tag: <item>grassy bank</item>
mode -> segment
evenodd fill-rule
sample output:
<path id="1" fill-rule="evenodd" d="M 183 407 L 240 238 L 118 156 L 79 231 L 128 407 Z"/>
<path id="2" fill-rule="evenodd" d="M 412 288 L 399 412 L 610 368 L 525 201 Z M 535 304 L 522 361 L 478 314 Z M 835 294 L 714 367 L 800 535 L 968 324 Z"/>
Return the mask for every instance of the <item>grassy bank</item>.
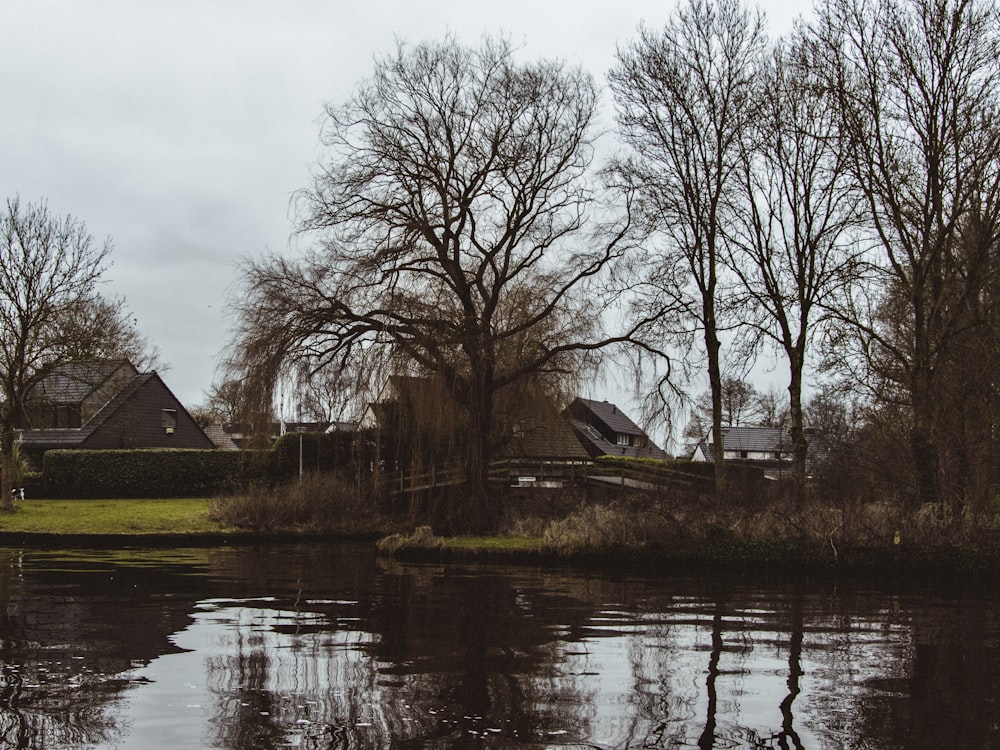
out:
<path id="1" fill-rule="evenodd" d="M 239 531 L 209 518 L 210 499 L 183 499 L 129 500 L 28 500 L 16 503 L 14 511 L 0 511 L 0 534 L 75 535 L 83 536 L 96 535 L 193 535 L 230 534 Z"/>
<path id="2" fill-rule="evenodd" d="M 693 539 L 662 544 L 612 545 L 567 551 L 551 544 L 544 538 L 466 537 L 438 537 L 423 535 L 418 531 L 414 536 L 388 537 L 379 542 L 379 553 L 402 561 L 421 562 L 494 562 L 527 564 L 566 565 L 628 570 L 640 573 L 675 571 L 715 570 L 732 572 L 845 573 L 872 575 L 879 578 L 905 576 L 953 578 L 957 576 L 969 582 L 992 580 L 1000 573 L 1000 549 L 993 547 L 957 547 L 948 545 L 854 546 L 835 549 L 821 543 L 806 541 L 790 543 L 771 540 L 728 540 Z"/>
<path id="3" fill-rule="evenodd" d="M 382 554 L 410 560 L 499 560 L 512 562 L 578 564 L 625 567 L 649 571 L 697 567 L 710 567 L 736 571 L 751 569 L 768 570 L 859 571 L 877 574 L 895 573 L 957 575 L 991 580 L 1000 573 L 1000 516 L 991 512 L 990 516 L 951 518 L 932 509 L 910 514 L 875 503 L 835 509 L 814 504 L 801 509 L 775 503 L 753 508 L 722 508 L 707 506 L 683 506 L 675 502 L 623 499 L 612 503 L 585 505 L 564 516 L 548 520 L 518 517 L 496 536 L 478 537 L 436 536 L 429 527 L 421 527 L 409 534 L 394 534 L 378 542 Z"/>

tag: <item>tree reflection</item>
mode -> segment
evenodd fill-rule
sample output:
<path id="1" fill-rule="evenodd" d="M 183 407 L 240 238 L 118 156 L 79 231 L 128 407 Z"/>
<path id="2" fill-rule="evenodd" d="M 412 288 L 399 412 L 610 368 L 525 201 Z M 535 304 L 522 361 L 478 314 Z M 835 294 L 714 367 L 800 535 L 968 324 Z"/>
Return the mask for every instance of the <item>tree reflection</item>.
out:
<path id="1" fill-rule="evenodd" d="M 716 716 L 718 701 L 717 688 L 716 684 L 719 674 L 719 664 L 723 649 L 722 626 L 722 603 L 717 599 L 712 623 L 711 636 L 711 649 L 706 681 L 707 711 L 704 729 L 698 740 L 698 746 L 700 750 L 711 750 L 715 745 Z"/>
<path id="2" fill-rule="evenodd" d="M 804 673 L 801 664 L 804 633 L 804 625 L 803 602 L 801 593 L 797 592 L 792 601 L 791 622 L 791 630 L 789 644 L 788 667 L 789 674 L 787 679 L 788 693 L 781 703 L 780 708 L 782 719 L 782 730 L 778 736 L 779 747 L 786 748 L 791 741 L 791 747 L 802 750 L 802 743 L 794 727 L 794 718 L 792 707 L 800 691 L 800 680 Z"/>
<path id="3" fill-rule="evenodd" d="M 114 718 L 115 705 L 129 681 L 115 676 L 122 661 L 94 651 L 87 643 L 94 634 L 88 608 L 63 595 L 56 597 L 46 591 L 39 591 L 25 576 L 22 550 L 0 550 L 0 748 L 80 747 L 91 744 L 113 742 L 121 735 Z"/>
<path id="4" fill-rule="evenodd" d="M 10 551 L 0 558 L 0 748 L 137 747 L 158 732 L 180 696 L 196 695 L 177 734 L 228 750 L 370 748 L 558 746 L 756 748 L 870 747 L 885 750 L 916 747 L 984 747 L 1000 745 L 1000 604 L 996 597 L 947 592 L 937 596 L 853 588 L 843 582 L 745 584 L 739 581 L 665 576 L 643 580 L 550 570 L 376 563 L 369 550 L 332 545 L 215 550 L 180 561 L 180 553 L 134 553 L 133 561 L 86 555 L 29 559 Z"/>

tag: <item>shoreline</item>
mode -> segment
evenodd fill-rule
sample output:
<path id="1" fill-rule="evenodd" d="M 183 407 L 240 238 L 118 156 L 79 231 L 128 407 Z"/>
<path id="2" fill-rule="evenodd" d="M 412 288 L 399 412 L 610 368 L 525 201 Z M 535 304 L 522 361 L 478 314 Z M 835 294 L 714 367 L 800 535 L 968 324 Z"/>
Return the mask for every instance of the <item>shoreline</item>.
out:
<path id="1" fill-rule="evenodd" d="M 812 543 L 791 544 L 745 541 L 722 546 L 695 542 L 670 547 L 614 548 L 565 554 L 553 549 L 505 549 L 492 545 L 472 546 L 451 544 L 445 538 L 442 545 L 404 544 L 390 551 L 378 550 L 381 556 L 405 562 L 449 564 L 502 563 L 649 573 L 661 571 L 774 574 L 847 575 L 888 580 L 900 577 L 955 580 L 956 576 L 975 584 L 990 584 L 1000 573 L 1000 548 L 958 548 L 949 546 L 857 547 L 842 549 L 835 554 L 829 546 Z"/>
<path id="2" fill-rule="evenodd" d="M 543 545 L 539 539 L 527 544 L 505 545 L 505 537 L 434 537 L 381 550 L 381 543 L 391 538 L 379 533 L 260 532 L 231 530 L 215 532 L 163 533 L 71 533 L 0 531 L 0 546 L 41 549 L 162 548 L 340 542 L 369 542 L 379 557 L 405 562 L 453 565 L 468 564 L 502 564 L 589 569 L 651 574 L 666 570 L 699 573 L 846 575 L 891 580 L 899 577 L 955 580 L 982 585 L 991 584 L 1000 573 L 1000 547 L 913 546 L 833 548 L 816 543 L 786 543 L 729 540 L 725 545 L 706 541 L 635 548 L 622 547 L 566 553 Z"/>

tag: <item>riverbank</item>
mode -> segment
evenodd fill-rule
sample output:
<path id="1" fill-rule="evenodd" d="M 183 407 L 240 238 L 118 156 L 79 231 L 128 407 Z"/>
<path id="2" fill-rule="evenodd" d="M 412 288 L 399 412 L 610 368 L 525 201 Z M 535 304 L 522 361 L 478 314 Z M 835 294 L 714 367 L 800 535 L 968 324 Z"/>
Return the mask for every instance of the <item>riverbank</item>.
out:
<path id="1" fill-rule="evenodd" d="M 377 545 L 381 555 L 408 562 L 461 563 L 493 562 L 535 565 L 567 565 L 654 573 L 678 569 L 744 572 L 847 573 L 869 576 L 896 576 L 950 578 L 961 577 L 987 584 L 1000 574 L 1000 544 L 938 544 L 836 545 L 829 542 L 746 539 L 717 535 L 658 543 L 615 544 L 569 551 L 554 545 L 543 537 L 437 537 L 423 526 L 410 535 L 394 535 L 381 539 Z"/>
<path id="2" fill-rule="evenodd" d="M 13 511 L 0 511 L 0 533 L 6 534 L 87 535 L 98 534 L 111 536 L 120 535 L 140 536 L 154 534 L 192 535 L 241 533 L 236 527 L 223 525 L 209 518 L 210 500 L 197 498 L 124 500 L 118 499 L 80 500 L 27 500 L 17 502 Z"/>
<path id="3" fill-rule="evenodd" d="M 175 498 L 171 499 L 102 499 L 68 500 L 35 499 L 16 502 L 13 511 L 0 511 L 0 545 L 50 547 L 140 547 L 197 546 L 221 544 L 244 544 L 350 538 L 374 542 L 385 534 L 385 530 L 358 528 L 352 519 L 342 529 L 330 528 L 322 531 L 306 528 L 289 528 L 252 529 L 220 521 L 216 513 L 217 500 L 204 498 Z"/>
<path id="4" fill-rule="evenodd" d="M 0 511 L 0 543 L 21 546 L 119 546 L 123 544 L 159 546 L 219 543 L 249 538 L 253 535 L 244 530 L 218 523 L 208 516 L 212 500 L 197 498 L 135 500 L 109 499 L 87 500 L 53 500 L 37 499 L 16 502 L 13 511 Z"/>
<path id="5" fill-rule="evenodd" d="M 533 565 L 581 566 L 651 572 L 680 569 L 839 572 L 975 577 L 990 580 L 1000 573 L 1000 545 L 993 535 L 959 543 L 889 535 L 886 542 L 848 543 L 830 538 L 823 540 L 776 538 L 722 533 L 715 526 L 706 533 L 692 533 L 683 538 L 659 536 L 609 538 L 598 534 L 599 524 L 589 524 L 590 542 L 569 544 L 567 535 L 528 533 L 487 536 L 437 536 L 426 526 L 409 533 L 387 535 L 378 528 L 360 528 L 349 518 L 350 528 L 318 530 L 309 528 L 249 529 L 220 522 L 212 511 L 214 500 L 198 498 L 153 500 L 30 500 L 17 503 L 14 511 L 0 512 L 0 544 L 15 546 L 192 546 L 210 544 L 242 544 L 351 538 L 376 542 L 381 555 L 404 561 L 444 563 L 500 562 Z"/>

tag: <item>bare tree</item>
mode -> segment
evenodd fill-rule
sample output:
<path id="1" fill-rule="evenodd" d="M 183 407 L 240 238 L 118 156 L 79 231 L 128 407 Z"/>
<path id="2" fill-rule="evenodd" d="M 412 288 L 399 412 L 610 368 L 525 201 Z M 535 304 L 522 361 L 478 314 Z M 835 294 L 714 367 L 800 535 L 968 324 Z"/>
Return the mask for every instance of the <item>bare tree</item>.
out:
<path id="1" fill-rule="evenodd" d="M 766 42 L 763 17 L 744 8 L 738 0 L 684 0 L 660 32 L 640 28 L 639 39 L 621 50 L 608 79 L 616 101 L 620 136 L 635 155 L 615 165 L 621 181 L 636 190 L 638 212 L 650 237 L 649 254 L 638 262 L 647 273 L 637 286 L 643 316 L 657 319 L 659 328 L 651 334 L 688 342 L 700 331 L 713 403 L 712 425 L 715 444 L 717 497 L 726 497 L 722 439 L 722 359 L 721 354 L 722 274 L 725 251 L 723 228 L 730 220 L 731 195 L 738 187 L 741 134 L 754 120 L 757 98 L 756 77 Z"/>
<path id="2" fill-rule="evenodd" d="M 761 423 L 764 415 L 761 409 L 762 394 L 751 384 L 741 379 L 724 375 L 722 382 L 722 422 L 724 426 L 757 425 Z M 713 410 L 713 402 L 711 389 L 701 392 L 695 403 L 692 412 L 692 417 L 697 424 L 710 426 Z M 708 430 L 704 430 L 699 437 L 704 438 Z"/>
<path id="3" fill-rule="evenodd" d="M 762 78 L 764 95 L 755 122 L 744 131 L 743 185 L 745 192 L 729 226 L 732 270 L 740 281 L 745 298 L 744 321 L 765 341 L 781 352 L 789 367 L 788 411 L 793 457 L 793 477 L 799 502 L 803 499 L 808 445 L 804 428 L 802 393 L 806 357 L 827 315 L 825 311 L 858 280 L 862 254 L 852 230 L 858 225 L 860 201 L 848 173 L 848 153 L 836 112 L 828 106 L 822 79 L 816 72 L 810 45 L 798 34 L 789 41 L 776 44 Z"/>
<path id="4" fill-rule="evenodd" d="M 910 440 L 918 500 L 926 503 L 941 500 L 941 444 L 934 417 L 941 398 L 941 377 L 955 339 L 968 325 L 968 300 L 978 294 L 982 277 L 975 269 L 989 265 L 984 257 L 995 252 L 1000 202 L 1000 18 L 993 2 L 974 0 L 827 0 L 818 6 L 814 37 L 826 58 L 822 68 L 843 128 L 852 142 L 852 175 L 862 193 L 874 236 L 881 248 L 882 297 L 875 300 L 866 291 L 842 307 L 844 317 L 858 333 L 855 351 L 868 376 L 896 386 L 911 415 Z M 986 229 L 977 235 L 978 253 L 968 254 L 961 235 L 969 223 Z"/>
<path id="5" fill-rule="evenodd" d="M 145 342 L 138 335 L 121 302 L 107 300 L 99 294 L 98 286 L 111 249 L 110 241 L 97 246 L 83 223 L 71 216 L 61 217 L 51 214 L 46 204 L 22 204 L 18 197 L 8 199 L 0 219 L 0 366 L 0 453 L 4 465 L 0 507 L 11 508 L 11 463 L 18 430 L 27 426 L 26 401 L 35 386 L 62 364 L 74 361 L 144 356 Z"/>
<path id="6" fill-rule="evenodd" d="M 597 239 L 581 236 L 596 202 L 589 172 L 597 91 L 589 75 L 556 62 L 518 63 L 507 40 L 486 38 L 479 48 L 466 48 L 450 37 L 442 42 L 399 46 L 394 55 L 376 61 L 374 73 L 344 106 L 328 106 L 324 140 L 329 155 L 318 168 L 312 188 L 300 194 L 301 228 L 319 242 L 300 260 L 272 257 L 243 266 L 244 296 L 235 302 L 240 322 L 230 361 L 260 385 L 261 398 L 269 398 L 280 370 L 305 359 L 314 367 L 356 367 L 361 359 L 408 373 L 434 375 L 468 415 L 466 496 L 450 520 L 465 528 L 484 529 L 492 523 L 494 508 L 487 488 L 489 465 L 499 431 L 494 407 L 499 390 L 525 380 L 576 369 L 580 355 L 613 341 L 599 336 L 601 304 L 595 302 L 591 283 L 618 254 L 623 225 Z"/>

